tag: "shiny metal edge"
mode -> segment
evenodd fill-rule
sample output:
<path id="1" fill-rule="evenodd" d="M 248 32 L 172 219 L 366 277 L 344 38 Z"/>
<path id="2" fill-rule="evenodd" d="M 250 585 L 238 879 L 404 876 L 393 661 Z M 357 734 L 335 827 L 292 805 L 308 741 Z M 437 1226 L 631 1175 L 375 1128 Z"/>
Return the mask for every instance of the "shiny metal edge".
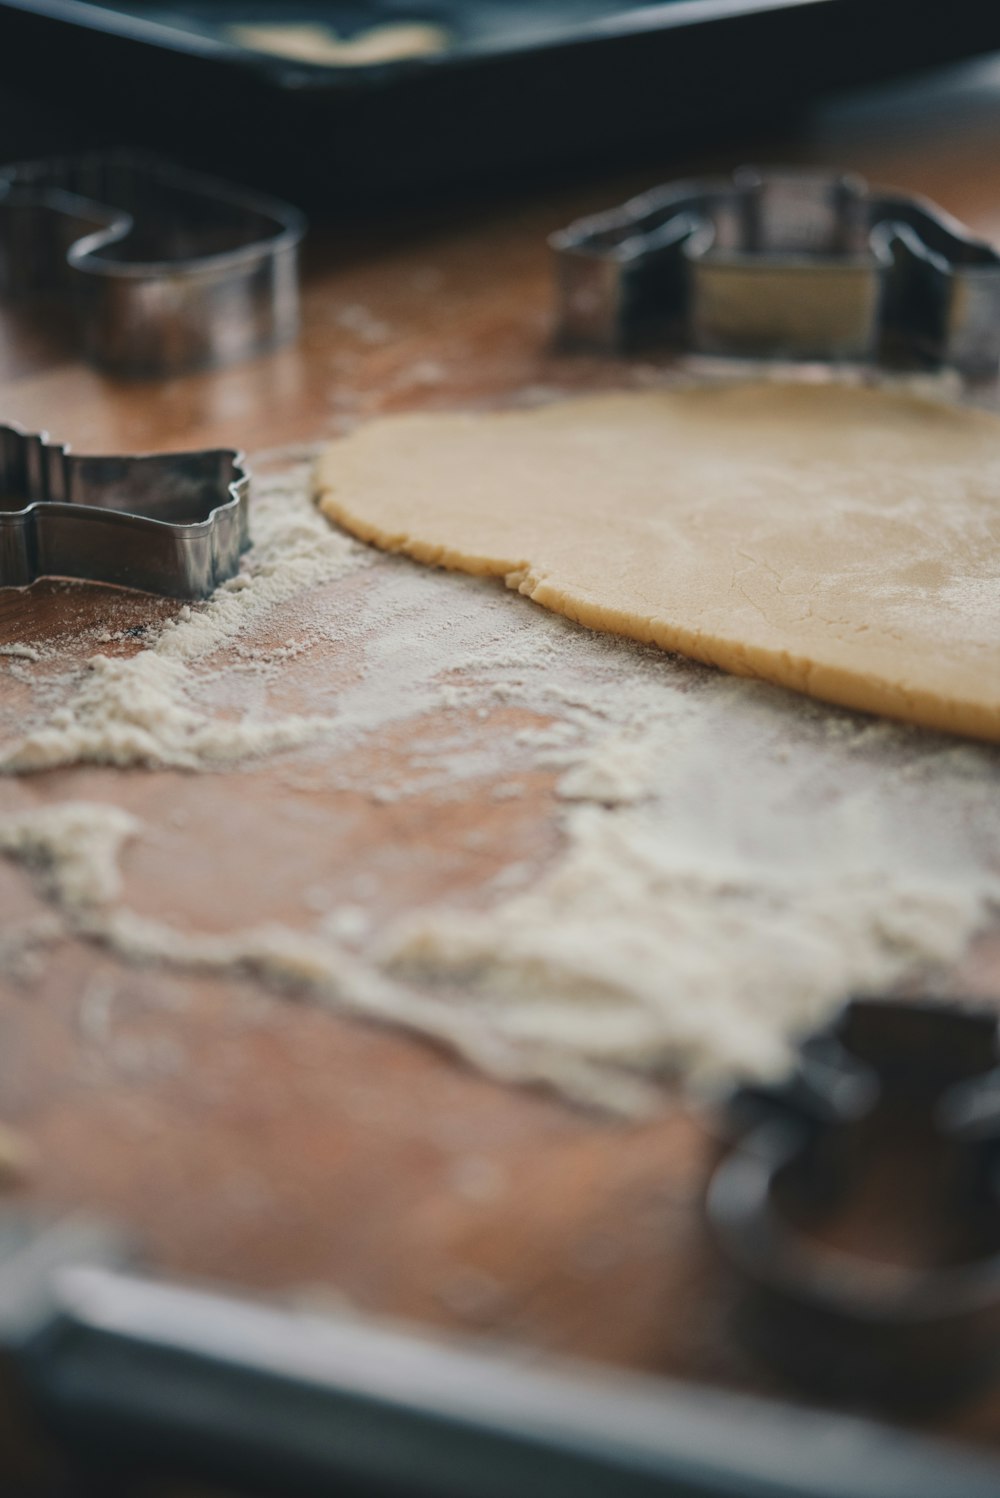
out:
<path id="1" fill-rule="evenodd" d="M 44 577 L 61 577 L 112 585 L 193 601 L 204 598 L 238 572 L 242 554 L 249 548 L 249 492 L 251 475 L 242 450 L 208 449 L 171 454 L 75 455 L 67 445 L 51 441 L 48 432 L 33 434 L 15 423 L 0 424 L 0 497 L 26 500 L 19 508 L 0 510 L 0 588 L 25 588 Z M 122 491 L 139 481 L 165 510 L 203 506 L 197 519 L 174 520 L 135 510 L 122 503 Z M 209 488 L 209 502 L 191 494 L 193 477 L 199 490 Z M 222 471 L 217 481 L 210 472 L 214 465 Z"/>

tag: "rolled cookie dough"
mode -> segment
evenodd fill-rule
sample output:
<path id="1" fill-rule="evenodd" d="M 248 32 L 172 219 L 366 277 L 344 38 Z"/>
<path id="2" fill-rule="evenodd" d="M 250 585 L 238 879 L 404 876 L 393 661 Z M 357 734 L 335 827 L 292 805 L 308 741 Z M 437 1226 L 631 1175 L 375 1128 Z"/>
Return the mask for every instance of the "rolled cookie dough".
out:
<path id="1" fill-rule="evenodd" d="M 537 602 L 595 629 L 617 632 L 741 674 L 761 677 L 824 700 L 1000 742 L 1000 418 L 904 395 L 837 384 L 752 384 L 604 395 L 510 413 L 406 415 L 377 420 L 329 447 L 320 460 L 318 478 L 322 510 L 357 536 L 429 564 L 499 576 Z"/>

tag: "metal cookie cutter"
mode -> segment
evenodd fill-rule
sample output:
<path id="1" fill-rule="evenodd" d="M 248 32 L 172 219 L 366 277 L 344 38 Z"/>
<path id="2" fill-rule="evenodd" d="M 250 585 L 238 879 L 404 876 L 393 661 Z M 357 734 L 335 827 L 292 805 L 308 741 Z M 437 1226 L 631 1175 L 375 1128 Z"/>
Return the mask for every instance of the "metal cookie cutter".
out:
<path id="1" fill-rule="evenodd" d="M 0 168 L 0 294 L 12 299 L 54 290 L 71 294 L 85 356 L 111 372 L 131 376 L 162 376 L 231 362 L 263 352 L 292 337 L 298 326 L 297 251 L 305 230 L 305 219 L 291 206 L 132 152 L 111 152 L 16 164 Z"/>
<path id="2" fill-rule="evenodd" d="M 712 1176 L 707 1197 L 708 1219 L 742 1282 L 741 1325 L 754 1347 L 801 1383 L 835 1396 L 878 1400 L 888 1404 L 928 1404 L 955 1398 L 997 1371 L 1000 1358 L 1000 1045 L 996 1010 L 929 1003 L 863 1000 L 851 1002 L 835 1025 L 803 1044 L 797 1069 L 783 1085 L 737 1091 L 730 1109 L 736 1143 Z"/>
<path id="3" fill-rule="evenodd" d="M 970 378 L 995 373 L 1000 355 L 1000 255 L 931 203 L 896 192 L 870 189 L 862 178 L 850 175 L 767 173 L 743 167 L 733 177 L 676 183 L 652 190 L 607 213 L 580 220 L 549 239 L 556 261 L 557 333 L 564 344 L 613 353 L 661 339 L 683 351 L 725 356 L 878 362 L 906 366 L 951 366 Z"/>
<path id="4" fill-rule="evenodd" d="M 238 571 L 240 555 L 249 545 L 248 510 L 249 477 L 239 453 L 226 450 L 147 456 L 76 456 L 43 434 L 32 435 L 12 426 L 0 426 L 0 587 L 25 587 L 43 575 L 97 581 L 185 599 L 201 599 Z"/>

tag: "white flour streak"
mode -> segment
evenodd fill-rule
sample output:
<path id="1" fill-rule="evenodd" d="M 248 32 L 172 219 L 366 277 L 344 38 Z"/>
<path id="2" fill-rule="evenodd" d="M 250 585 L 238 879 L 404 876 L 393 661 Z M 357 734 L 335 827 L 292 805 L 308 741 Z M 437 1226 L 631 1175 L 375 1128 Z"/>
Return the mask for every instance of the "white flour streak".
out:
<path id="1" fill-rule="evenodd" d="M 242 572 L 202 606 L 187 606 L 161 629 L 151 646 L 126 659 L 99 654 L 87 661 L 66 696 L 44 721 L 0 749 L 0 769 L 20 773 L 82 763 L 155 766 L 194 769 L 226 764 L 300 746 L 323 736 L 331 727 L 327 718 L 292 716 L 261 722 L 249 717 L 238 721 L 221 717 L 197 703 L 198 663 L 248 636 L 275 606 L 339 576 L 358 561 L 358 548 L 327 525 L 312 507 L 300 472 L 255 483 L 253 497 L 253 548 Z M 39 658 L 21 645 L 16 653 L 26 659 Z"/>
<path id="2" fill-rule="evenodd" d="M 263 486 L 254 519 L 258 542 L 244 581 L 164 629 L 131 660 L 104 657 L 68 683 L 72 695 L 6 749 L 9 771 L 89 761 L 205 768 L 253 754 L 295 747 L 294 773 L 379 800 L 517 799 L 542 779 L 556 794 L 531 803 L 557 822 L 561 848 L 543 869 L 515 854 L 459 907 L 431 901 L 386 924 L 363 890 L 375 867 L 359 863 L 357 891 L 341 916 L 315 902 L 299 928 L 272 922 L 207 936 L 139 916 L 120 884 L 120 853 L 146 831 L 118 806 L 62 802 L 0 818 L 0 849 L 33 869 L 65 932 L 102 944 L 126 962 L 247 977 L 276 992 L 294 990 L 337 1009 L 431 1034 L 497 1077 L 548 1083 L 572 1098 L 632 1114 L 663 1098 L 663 1085 L 678 1076 L 696 1085 L 775 1069 L 793 1037 L 857 988 L 887 991 L 957 962 L 974 934 L 994 921 L 1000 894 L 1000 756 L 996 751 L 842 712 L 581 629 L 496 585 L 369 554 L 330 529 L 310 508 L 303 470 Z M 312 718 L 283 717 L 267 704 L 265 687 L 298 660 L 307 668 Z M 402 772 L 371 767 L 395 730 L 405 743 Z M 278 644 L 266 634 L 277 607 L 288 611 Z M 3 669 L 24 673 L 33 656 L 23 653 Z M 208 850 L 218 831 L 209 821 L 200 833 Z"/>
<path id="3" fill-rule="evenodd" d="M 0 850 L 34 870 L 42 887 L 62 913 L 73 912 L 77 918 L 116 899 L 122 890 L 118 857 L 124 844 L 139 831 L 140 823 L 119 807 L 83 802 L 66 802 L 8 816 L 0 820 Z"/>

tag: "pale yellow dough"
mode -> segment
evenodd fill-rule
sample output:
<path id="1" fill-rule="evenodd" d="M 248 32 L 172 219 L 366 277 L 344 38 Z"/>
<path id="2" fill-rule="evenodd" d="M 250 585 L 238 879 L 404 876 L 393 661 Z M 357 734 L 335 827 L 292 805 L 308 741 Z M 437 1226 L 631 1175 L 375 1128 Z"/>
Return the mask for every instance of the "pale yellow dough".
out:
<path id="1" fill-rule="evenodd" d="M 904 395 L 837 384 L 753 384 L 605 395 L 510 413 L 395 416 L 375 421 L 326 449 L 318 468 L 323 512 L 365 540 L 431 564 L 500 577 L 537 602 L 582 623 L 675 650 L 735 673 L 760 677 L 828 701 L 1000 742 L 1000 418 Z"/>

